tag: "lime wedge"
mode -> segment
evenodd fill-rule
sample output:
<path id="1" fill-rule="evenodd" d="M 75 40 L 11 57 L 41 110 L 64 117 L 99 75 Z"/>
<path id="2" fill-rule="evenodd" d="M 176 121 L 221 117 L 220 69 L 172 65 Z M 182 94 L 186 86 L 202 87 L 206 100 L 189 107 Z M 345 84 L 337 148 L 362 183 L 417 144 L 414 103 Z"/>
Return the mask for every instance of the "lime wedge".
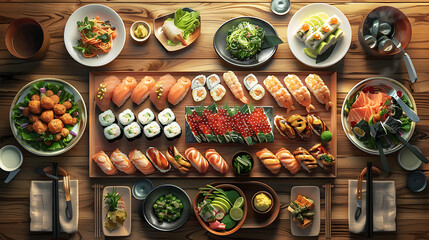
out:
<path id="1" fill-rule="evenodd" d="M 240 221 L 243 217 L 243 210 L 240 208 L 234 207 L 232 208 L 231 208 L 229 213 L 231 217 L 234 221 Z"/>
<path id="2" fill-rule="evenodd" d="M 330 17 L 326 14 L 327 13 L 322 12 L 319 12 L 317 15 L 325 21 Z"/>
<path id="3" fill-rule="evenodd" d="M 239 197 L 234 203 L 233 207 L 239 208 L 243 208 L 242 207 L 244 204 L 244 199 L 243 197 Z"/>
<path id="4" fill-rule="evenodd" d="M 310 19 L 314 19 L 318 21 L 319 22 L 319 26 L 320 25 L 324 24 L 324 20 L 320 17 L 317 15 L 312 15 L 310 18 Z"/>
<path id="5" fill-rule="evenodd" d="M 311 18 L 307 20 L 311 21 L 316 29 L 321 25 L 318 20 Z"/>
<path id="6" fill-rule="evenodd" d="M 316 59 L 317 57 L 317 53 L 313 50 L 312 50 L 309 48 L 304 48 L 304 50 L 305 54 L 311 58 Z"/>

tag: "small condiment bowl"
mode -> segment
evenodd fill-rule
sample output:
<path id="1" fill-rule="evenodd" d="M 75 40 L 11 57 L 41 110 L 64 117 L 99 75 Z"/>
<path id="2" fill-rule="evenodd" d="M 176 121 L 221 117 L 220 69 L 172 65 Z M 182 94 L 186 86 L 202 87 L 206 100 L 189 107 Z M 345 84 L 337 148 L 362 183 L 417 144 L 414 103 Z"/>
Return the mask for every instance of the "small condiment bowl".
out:
<path id="1" fill-rule="evenodd" d="M 132 190 L 132 194 L 134 197 L 135 198 L 139 200 L 144 200 L 147 196 L 153 189 L 153 184 L 150 180 L 146 179 L 141 179 L 141 180 L 134 184 Z"/>
<path id="2" fill-rule="evenodd" d="M 232 163 L 232 168 L 235 173 L 235 174 L 243 176 L 247 175 L 251 174 L 250 173 L 253 169 L 254 165 L 254 161 L 252 156 L 249 152 L 245 151 L 241 151 L 237 152 L 233 155 L 231 163 Z M 246 173 L 238 173 L 234 165 L 235 157 L 240 155 L 244 155 L 247 154 L 251 157 L 250 160 L 252 165 L 250 171 Z"/>
<path id="3" fill-rule="evenodd" d="M 411 153 L 412 156 L 417 160 L 415 165 L 413 167 L 409 168 L 403 165 L 403 161 L 400 160 L 404 157 L 403 154 L 406 151 L 411 151 L 407 148 L 402 148 L 399 153 L 397 159 L 398 157 L 398 162 L 400 166 L 404 169 L 408 171 L 412 171 L 416 170 L 421 166 L 422 162 L 415 156 Z M 417 148 L 416 149 L 421 152 L 419 148 L 418 148 L 413 145 L 410 146 Z"/>
<path id="4" fill-rule="evenodd" d="M 258 192 L 254 194 L 251 201 L 253 210 L 258 213 L 261 214 L 265 214 L 269 212 L 270 212 L 273 207 L 273 198 L 271 194 L 266 191 L 258 191 Z M 255 202 L 254 204 L 255 198 L 256 196 L 262 193 L 264 194 L 271 200 L 271 204 L 269 208 L 265 211 L 259 211 L 255 206 Z"/>
<path id="5" fill-rule="evenodd" d="M 150 25 L 147 22 L 143 21 L 137 21 L 133 23 L 130 28 L 130 34 L 133 39 L 137 42 L 145 42 L 150 36 L 152 32 Z M 144 38 L 138 38 L 135 34 L 134 32 L 136 29 L 141 23 L 148 31 L 148 35 Z"/>

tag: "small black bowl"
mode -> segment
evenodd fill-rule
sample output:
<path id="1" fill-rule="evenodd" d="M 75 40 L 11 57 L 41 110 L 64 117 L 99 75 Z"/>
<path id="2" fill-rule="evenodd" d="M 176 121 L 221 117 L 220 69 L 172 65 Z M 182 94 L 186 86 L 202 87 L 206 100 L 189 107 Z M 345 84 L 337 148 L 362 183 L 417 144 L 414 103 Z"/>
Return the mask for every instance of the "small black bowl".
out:
<path id="1" fill-rule="evenodd" d="M 244 176 L 249 175 L 252 170 L 254 166 L 254 161 L 252 155 L 248 152 L 244 151 L 240 151 L 236 153 L 235 153 L 232 158 L 232 167 L 234 172 L 238 175 Z M 235 158 L 241 155 L 248 155 L 250 156 L 250 160 L 252 165 L 250 171 L 245 173 L 238 173 L 234 165 Z"/>
<path id="2" fill-rule="evenodd" d="M 174 185 L 166 184 L 157 187 L 150 192 L 142 204 L 142 208 L 141 210 L 146 221 L 154 228 L 161 231 L 172 231 L 176 230 L 181 227 L 186 223 L 190 216 L 192 208 L 192 204 L 190 199 L 188 195 L 184 190 L 179 187 Z M 154 214 L 153 205 L 159 197 L 160 197 L 169 193 L 171 193 L 181 200 L 183 205 L 183 209 L 181 213 L 181 217 L 171 222 L 164 221 L 160 222 Z"/>
<path id="3" fill-rule="evenodd" d="M 231 19 L 222 24 L 218 29 L 215 34 L 213 38 L 213 45 L 216 52 L 224 61 L 232 65 L 239 67 L 247 68 L 256 67 L 262 65 L 268 61 L 276 52 L 278 47 L 277 45 L 269 48 L 263 49 L 257 54 L 255 58 L 249 59 L 243 61 L 233 58 L 230 53 L 226 49 L 227 45 L 226 43 L 226 39 L 228 32 L 233 26 L 237 26 L 241 22 L 248 22 L 256 25 L 263 28 L 265 31 L 265 35 L 274 35 L 278 36 L 277 32 L 271 24 L 264 20 L 259 18 L 248 16 L 243 17 L 239 17 Z"/>

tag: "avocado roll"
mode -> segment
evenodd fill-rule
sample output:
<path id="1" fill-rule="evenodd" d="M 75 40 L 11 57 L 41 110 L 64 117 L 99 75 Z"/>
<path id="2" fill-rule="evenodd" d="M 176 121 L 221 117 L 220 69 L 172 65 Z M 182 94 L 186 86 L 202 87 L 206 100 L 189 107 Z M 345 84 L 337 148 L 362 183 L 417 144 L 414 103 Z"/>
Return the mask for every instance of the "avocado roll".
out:
<path id="1" fill-rule="evenodd" d="M 179 138 L 182 132 L 180 125 L 176 122 L 173 122 L 164 127 L 163 132 L 164 130 L 164 134 L 168 140 L 173 140 Z"/>
<path id="2" fill-rule="evenodd" d="M 136 122 L 132 122 L 131 124 L 127 125 L 124 129 L 124 135 L 126 136 L 127 140 L 131 141 L 135 140 L 141 136 L 142 134 L 140 125 Z"/>
<path id="3" fill-rule="evenodd" d="M 121 125 L 125 126 L 129 124 L 135 120 L 135 116 L 133 112 L 129 109 L 127 109 L 120 113 L 119 112 L 118 118 Z"/>
<path id="4" fill-rule="evenodd" d="M 151 109 L 147 108 L 143 110 L 138 114 L 138 120 L 141 125 L 144 126 L 155 120 L 155 116 Z"/>
<path id="5" fill-rule="evenodd" d="M 104 127 L 108 126 L 114 123 L 116 123 L 116 118 L 112 111 L 110 109 L 105 111 L 100 114 L 99 115 L 99 120 L 100 124 Z"/>
<path id="6" fill-rule="evenodd" d="M 152 140 L 160 136 L 162 130 L 160 126 L 156 121 L 152 121 L 152 122 L 145 126 L 144 126 L 143 130 L 145 135 L 148 140 Z"/>
<path id="7" fill-rule="evenodd" d="M 169 124 L 174 121 L 176 120 L 175 115 L 173 111 L 169 108 L 166 108 L 158 114 L 158 120 L 161 124 L 161 125 L 165 126 Z"/>
<path id="8" fill-rule="evenodd" d="M 114 142 L 118 140 L 122 137 L 122 131 L 120 127 L 115 123 L 113 123 L 113 124 L 104 128 L 104 135 L 106 139 L 110 142 Z"/>

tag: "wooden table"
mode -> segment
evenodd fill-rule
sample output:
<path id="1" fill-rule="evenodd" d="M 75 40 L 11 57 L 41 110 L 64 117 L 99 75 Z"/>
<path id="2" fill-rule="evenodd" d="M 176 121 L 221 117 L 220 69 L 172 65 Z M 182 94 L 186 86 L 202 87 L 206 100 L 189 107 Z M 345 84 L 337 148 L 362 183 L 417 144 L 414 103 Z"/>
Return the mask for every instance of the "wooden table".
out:
<path id="1" fill-rule="evenodd" d="M 136 45 L 129 35 L 121 55 L 112 63 L 96 69 L 84 67 L 76 62 L 68 55 L 63 42 L 63 30 L 68 17 L 78 8 L 85 5 L 87 1 L 59 0 L 49 0 L 32 3 L 21 0 L 1 1 L 0 6 L 0 110 L 4 115 L 0 120 L 0 145 L 18 144 L 13 138 L 6 115 L 9 111 L 10 104 L 17 91 L 29 81 L 42 77 L 57 77 L 68 81 L 76 87 L 88 102 L 88 72 L 93 71 L 224 71 L 229 69 L 218 57 L 212 47 L 212 37 L 217 28 L 225 21 L 233 17 L 248 15 L 260 17 L 272 23 L 285 42 L 287 26 L 292 15 L 300 8 L 317 0 L 303 1 L 293 1 L 292 10 L 285 16 L 276 16 L 270 10 L 270 1 L 254 0 L 212 0 L 200 2 L 182 0 L 157 3 L 144 0 L 133 3 L 123 0 L 113 3 L 109 1 L 95 0 L 112 8 L 122 16 L 127 30 L 136 19 L 151 22 L 155 18 L 185 6 L 199 10 L 203 19 L 201 36 L 189 49 L 176 53 L 167 53 L 153 36 L 142 46 Z M 345 96 L 354 84 L 365 78 L 382 75 L 397 79 L 411 89 L 417 104 L 421 121 L 417 126 L 411 142 L 420 147 L 425 155 L 429 155 L 429 137 L 429 80 L 429 48 L 427 44 L 429 37 L 428 0 L 416 0 L 411 3 L 400 1 L 372 0 L 347 2 L 339 0 L 329 1 L 347 16 L 352 26 L 353 36 L 349 52 L 343 60 L 326 71 L 338 71 L 338 115 Z M 49 239 L 51 234 L 30 234 L 29 229 L 29 193 L 30 181 L 41 177 L 34 173 L 34 168 L 47 165 L 53 161 L 58 161 L 71 175 L 72 179 L 79 179 L 80 207 L 79 232 L 65 237 L 73 239 L 93 239 L 93 193 L 91 185 L 97 183 L 108 185 L 118 184 L 131 186 L 137 179 L 116 180 L 102 179 L 92 180 L 88 178 L 88 132 L 73 150 L 59 157 L 44 158 L 33 155 L 23 150 L 25 160 L 21 171 L 10 184 L 0 183 L 0 239 Z M 408 16 L 413 28 L 413 36 L 407 50 L 412 58 L 419 78 L 412 86 L 401 58 L 378 60 L 367 56 L 358 42 L 357 32 L 359 23 L 368 12 L 381 5 L 389 5 L 399 8 Z M 401 169 L 396 161 L 397 153 L 388 156 L 393 174 L 386 179 L 395 179 L 397 195 L 397 233 L 375 234 L 375 238 L 410 239 L 429 239 L 427 224 L 429 217 L 429 188 L 421 193 L 412 193 L 406 187 L 407 172 Z M 347 188 L 349 179 L 355 179 L 368 160 L 379 166 L 378 156 L 367 155 L 355 147 L 346 139 L 338 119 L 338 178 L 333 180 L 332 231 L 333 239 L 360 239 L 364 236 L 348 233 L 347 212 Z M 31 17 L 41 22 L 50 31 L 51 41 L 49 52 L 42 60 L 29 62 L 13 58 L 6 49 L 4 39 L 7 26 L 14 18 Z M 136 210 L 139 202 L 133 199 L 133 212 L 132 239 L 221 239 L 204 231 L 193 216 L 180 230 L 169 233 L 157 232 L 144 221 L 140 220 Z M 291 239 L 289 213 L 284 208 L 275 222 L 264 229 L 246 229 L 234 234 L 230 238 L 251 239 Z M 296 60 L 291 53 L 287 43 L 281 45 L 272 60 L 259 70 L 292 72 L 313 70 Z M 289 202 L 290 188 L 295 185 L 321 185 L 329 180 L 296 180 L 262 179 L 277 191 L 282 202 Z M 154 179 L 154 186 L 170 182 L 183 187 L 193 199 L 198 188 L 214 179 L 186 180 Z M 319 238 L 324 238 L 324 203 L 322 190 L 322 224 Z M 1 172 L 0 178 L 4 179 L 7 173 Z M 429 166 L 422 166 L 425 172 L 429 171 Z"/>

